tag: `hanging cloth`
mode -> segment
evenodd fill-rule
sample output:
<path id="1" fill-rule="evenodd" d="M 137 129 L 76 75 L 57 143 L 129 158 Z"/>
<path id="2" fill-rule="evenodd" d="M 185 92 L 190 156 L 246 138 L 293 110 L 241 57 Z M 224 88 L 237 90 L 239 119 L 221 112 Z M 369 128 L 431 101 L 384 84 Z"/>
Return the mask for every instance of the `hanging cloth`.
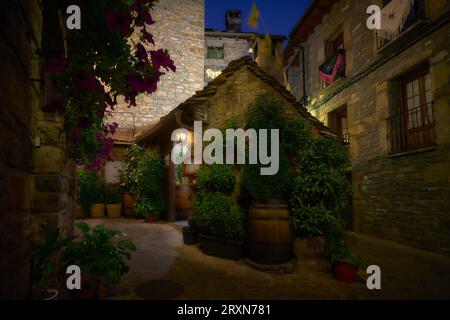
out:
<path id="1" fill-rule="evenodd" d="M 340 50 L 332 56 L 323 64 L 319 67 L 320 77 L 321 80 L 328 84 L 334 83 L 338 75 L 342 75 L 344 72 L 345 60 L 345 56 L 343 50 Z"/>
<path id="2" fill-rule="evenodd" d="M 404 26 L 414 4 L 414 0 L 393 0 L 381 10 L 381 30 L 378 31 L 379 36 L 385 39 L 390 40 L 397 38 Z"/>

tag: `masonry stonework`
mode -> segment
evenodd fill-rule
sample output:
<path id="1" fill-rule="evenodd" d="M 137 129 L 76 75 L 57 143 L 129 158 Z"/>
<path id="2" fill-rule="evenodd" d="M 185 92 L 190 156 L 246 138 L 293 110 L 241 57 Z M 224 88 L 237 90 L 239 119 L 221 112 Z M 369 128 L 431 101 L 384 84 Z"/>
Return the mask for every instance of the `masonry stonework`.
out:
<path id="1" fill-rule="evenodd" d="M 366 28 L 366 8 L 371 4 L 381 5 L 381 1 L 358 1 L 349 0 L 336 2 L 303 43 L 306 55 L 306 93 L 310 98 L 309 110 L 324 123 L 333 126 L 331 112 L 346 105 L 350 135 L 350 149 L 352 161 L 354 220 L 354 230 L 425 249 L 450 255 L 450 64 L 450 46 L 449 1 L 425 1 L 428 23 L 448 19 L 414 43 L 397 52 L 394 48 L 378 49 L 374 32 Z M 399 77 L 422 63 L 428 63 L 431 81 L 436 137 L 436 145 L 421 152 L 391 155 L 389 151 L 387 119 L 391 116 L 396 105 L 395 83 Z M 346 62 L 346 76 L 323 90 L 320 84 L 318 67 L 325 61 L 325 42 L 337 30 L 343 30 Z M 300 66 L 290 69 L 289 78 L 294 83 L 293 88 L 298 100 L 304 95 Z M 398 39 L 397 44 L 405 39 Z M 420 32 L 414 36 L 420 37 Z"/>
<path id="2" fill-rule="evenodd" d="M 62 132 L 62 120 L 61 116 L 44 114 L 40 109 L 49 93 L 47 81 L 43 81 L 41 58 L 37 53 L 43 46 L 43 26 L 44 22 L 43 5 L 39 0 L 14 0 L 1 3 L 0 19 L 3 23 L 0 32 L 0 50 L 2 54 L 0 61 L 0 98 L 1 104 L 0 115 L 0 299 L 25 299 L 30 291 L 30 250 L 33 242 L 41 239 L 48 230 L 60 227 L 63 235 L 71 233 L 73 222 L 72 214 L 73 198 L 70 191 L 73 184 L 73 170 L 66 160 L 65 141 Z"/>
<path id="3" fill-rule="evenodd" d="M 136 99 L 137 106 L 129 108 L 127 103 L 122 101 L 111 119 L 119 124 L 119 131 L 115 138 L 119 140 L 132 141 L 137 133 L 157 122 L 179 104 L 191 96 L 198 90 L 202 89 L 204 85 L 204 63 L 205 47 L 204 24 L 204 0 L 159 0 L 156 4 L 151 16 L 157 22 L 149 28 L 154 37 L 156 47 L 168 49 L 171 57 L 174 61 L 177 69 L 175 73 L 169 71 L 163 76 L 156 92 L 151 95 L 141 94 Z"/>

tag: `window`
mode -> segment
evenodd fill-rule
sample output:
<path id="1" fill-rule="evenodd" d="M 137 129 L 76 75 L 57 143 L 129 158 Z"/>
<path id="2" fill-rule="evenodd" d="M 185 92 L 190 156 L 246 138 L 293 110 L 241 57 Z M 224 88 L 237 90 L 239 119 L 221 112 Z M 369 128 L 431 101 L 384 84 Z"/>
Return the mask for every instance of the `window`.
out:
<path id="1" fill-rule="evenodd" d="M 122 168 L 122 162 L 120 161 L 107 161 L 104 168 L 104 178 L 106 183 L 111 184 L 119 184 L 120 182 L 120 171 Z"/>
<path id="2" fill-rule="evenodd" d="M 338 136 L 342 137 L 345 143 L 349 143 L 349 131 L 348 124 L 347 111 L 346 109 L 336 114 L 336 131 Z"/>
<path id="3" fill-rule="evenodd" d="M 223 46 L 221 47 L 207 47 L 207 58 L 214 59 L 224 59 L 224 50 Z"/>
<path id="4" fill-rule="evenodd" d="M 435 144 L 434 118 L 433 110 L 432 91 L 431 79 L 428 66 L 411 72 L 400 79 L 400 106 L 393 116 L 388 119 L 389 124 L 390 153 L 401 152 L 431 146 Z"/>
<path id="5" fill-rule="evenodd" d="M 329 113 L 328 117 L 328 121 L 330 128 L 334 131 L 337 136 L 342 137 L 345 143 L 349 143 L 350 141 L 349 127 L 348 122 L 347 112 L 347 108 L 345 105 Z"/>

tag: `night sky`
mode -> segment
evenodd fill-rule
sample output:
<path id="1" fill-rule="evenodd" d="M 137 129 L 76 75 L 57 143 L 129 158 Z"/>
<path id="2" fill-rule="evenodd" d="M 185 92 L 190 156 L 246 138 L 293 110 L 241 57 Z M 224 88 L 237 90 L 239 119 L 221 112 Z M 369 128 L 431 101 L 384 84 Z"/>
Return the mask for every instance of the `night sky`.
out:
<path id="1" fill-rule="evenodd" d="M 255 0 L 269 33 L 279 35 L 283 35 L 287 36 L 291 30 L 307 8 L 311 0 Z M 247 21 L 253 4 L 252 0 L 205 0 L 206 6 L 206 28 L 221 30 L 225 29 L 224 15 L 226 10 L 233 9 L 243 10 L 243 31 L 252 31 L 249 27 Z M 260 22 L 258 33 L 265 33 L 264 28 Z"/>

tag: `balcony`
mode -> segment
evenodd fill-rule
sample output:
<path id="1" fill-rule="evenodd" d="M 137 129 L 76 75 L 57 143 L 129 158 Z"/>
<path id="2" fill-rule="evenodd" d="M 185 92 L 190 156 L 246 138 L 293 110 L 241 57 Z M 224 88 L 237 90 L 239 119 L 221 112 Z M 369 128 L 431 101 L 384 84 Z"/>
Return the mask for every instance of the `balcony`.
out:
<path id="1" fill-rule="evenodd" d="M 329 57 L 320 65 L 319 70 L 320 88 L 322 90 L 333 84 L 339 80 L 345 77 L 345 50 L 340 49 Z"/>
<path id="2" fill-rule="evenodd" d="M 379 50 L 385 47 L 390 43 L 400 38 L 409 31 L 413 29 L 418 26 L 420 22 L 424 21 L 426 18 L 425 0 L 415 0 L 405 23 L 397 37 L 393 39 L 386 39 L 380 36 L 378 32 L 376 34 L 377 47 Z"/>
<path id="3" fill-rule="evenodd" d="M 389 154 L 395 154 L 435 146 L 435 122 L 433 102 L 424 105 L 393 116 L 387 119 L 389 152 Z"/>

